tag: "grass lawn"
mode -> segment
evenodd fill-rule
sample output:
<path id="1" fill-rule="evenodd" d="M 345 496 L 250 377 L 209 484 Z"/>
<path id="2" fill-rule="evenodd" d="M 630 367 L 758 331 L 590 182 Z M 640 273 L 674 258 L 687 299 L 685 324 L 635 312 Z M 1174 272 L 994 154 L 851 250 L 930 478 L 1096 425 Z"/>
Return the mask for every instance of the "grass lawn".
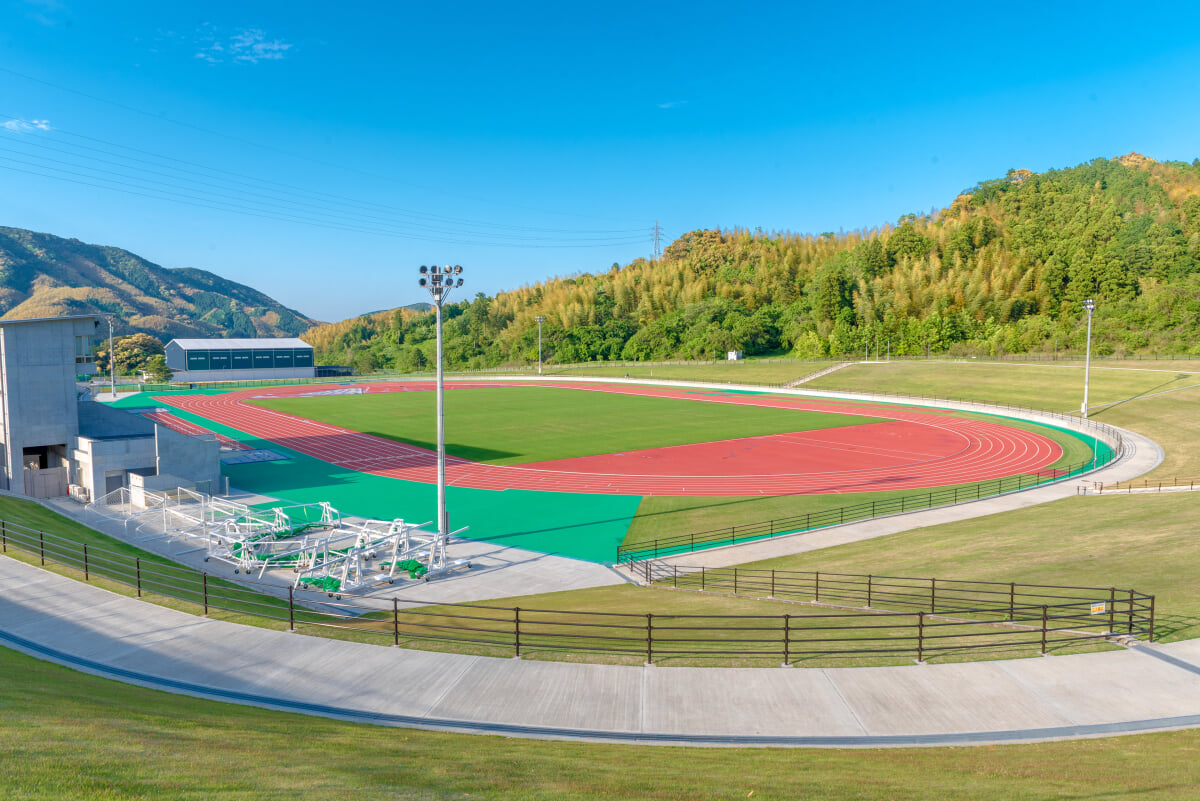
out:
<path id="1" fill-rule="evenodd" d="M 376 727 L 194 699 L 108 681 L 0 648 L 0 706 L 6 723 L 0 729 L 0 792 L 11 799 L 295 799 L 299 797 L 367 797 L 379 799 L 594 799 L 603 798 L 688 799 L 818 799 L 873 801 L 1138 798 L 1147 801 L 1191 800 L 1200 781 L 1200 730 L 1071 742 L 985 747 L 848 750 L 692 748 L 549 742 Z"/>
<path id="2" fill-rule="evenodd" d="M 1157 627 L 1160 639 L 1167 641 L 1200 637 L 1200 587 L 1195 578 L 1200 572 L 1200 550 L 1196 546 L 1196 522 L 1200 514 L 1200 493 L 1112 496 L 1078 496 L 1022 510 L 913 530 L 875 539 L 754 563 L 746 567 L 1020 582 L 1038 584 L 1130 588 L 1157 596 Z"/>
<path id="3" fill-rule="evenodd" d="M 517 387 L 452 389 L 445 394 L 448 454 L 495 465 L 507 465 L 746 437 L 865 424 L 886 419 L 756 407 L 548 387 Z M 434 391 L 258 400 L 252 402 L 267 408 L 432 449 L 436 447 Z"/>
<path id="4" fill-rule="evenodd" d="M 1082 402 L 1084 371 L 1083 364 L 935 362 L 892 362 L 852 365 L 806 384 L 803 388 L 925 396 L 941 398 L 984 401 L 1070 413 L 1078 411 Z M 1200 375 L 1177 369 L 1165 373 L 1155 369 L 1102 369 L 1094 366 L 1090 377 L 1089 404 L 1095 411 L 1103 404 L 1126 400 L 1136 396 L 1200 384 Z"/>

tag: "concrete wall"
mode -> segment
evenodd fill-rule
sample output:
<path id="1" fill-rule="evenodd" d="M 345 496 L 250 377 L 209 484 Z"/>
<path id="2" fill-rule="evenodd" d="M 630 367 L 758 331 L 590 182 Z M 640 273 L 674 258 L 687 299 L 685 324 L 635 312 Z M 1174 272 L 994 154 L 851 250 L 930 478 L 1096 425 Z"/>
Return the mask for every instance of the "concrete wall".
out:
<path id="1" fill-rule="evenodd" d="M 170 474 L 182 477 L 193 483 L 209 482 L 212 494 L 219 494 L 221 485 L 219 444 L 214 435 L 205 437 L 185 435 L 162 426 L 156 426 L 156 465 L 158 474 Z"/>
<path id="2" fill-rule="evenodd" d="M 94 499 L 107 493 L 106 480 L 108 473 L 136 471 L 152 472 L 157 470 L 157 453 L 155 435 L 147 435 L 106 439 L 77 438 L 77 445 L 72 454 L 74 468 L 71 483 L 79 484 L 88 490 L 89 498 Z"/>
<path id="3" fill-rule="evenodd" d="M 195 383 L 215 381 L 241 381 L 306 378 L 316 378 L 316 367 L 303 367 L 301 368 L 275 368 L 268 370 L 224 370 L 202 371 L 173 371 L 173 383 Z"/>
<path id="4" fill-rule="evenodd" d="M 75 348 L 75 336 L 97 336 L 96 319 L 88 317 L 0 323 L 0 449 L 3 459 L 4 488 L 21 494 L 24 490 L 22 452 L 26 447 L 59 446 L 49 467 L 61 466 L 61 454 L 66 453 L 78 432 Z"/>

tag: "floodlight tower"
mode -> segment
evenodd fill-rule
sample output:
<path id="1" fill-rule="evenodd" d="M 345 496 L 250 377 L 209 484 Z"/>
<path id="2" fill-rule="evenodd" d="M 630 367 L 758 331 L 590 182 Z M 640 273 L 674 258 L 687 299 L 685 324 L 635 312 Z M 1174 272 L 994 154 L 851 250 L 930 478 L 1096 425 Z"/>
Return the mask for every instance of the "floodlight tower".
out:
<path id="1" fill-rule="evenodd" d="M 1085 381 L 1084 394 L 1082 408 L 1082 419 L 1088 419 L 1088 396 L 1090 372 L 1090 348 L 1091 342 L 1092 320 L 1095 304 L 1093 299 L 1089 298 L 1083 301 L 1083 306 L 1088 315 L 1087 340 L 1085 363 Z"/>
<path id="2" fill-rule="evenodd" d="M 449 529 L 445 496 L 445 460 L 442 319 L 442 305 L 452 289 L 463 286 L 464 280 L 460 277 L 463 267 L 447 265 L 443 267 L 422 265 L 419 269 L 419 285 L 430 290 L 436 317 L 436 382 L 437 448 L 437 511 L 438 531 L 444 537 L 448 535 Z"/>
<path id="3" fill-rule="evenodd" d="M 539 333 L 538 338 L 539 353 L 538 360 L 538 376 L 542 375 L 542 325 L 545 320 L 545 316 L 536 316 L 535 319 L 538 325 L 538 329 Z"/>

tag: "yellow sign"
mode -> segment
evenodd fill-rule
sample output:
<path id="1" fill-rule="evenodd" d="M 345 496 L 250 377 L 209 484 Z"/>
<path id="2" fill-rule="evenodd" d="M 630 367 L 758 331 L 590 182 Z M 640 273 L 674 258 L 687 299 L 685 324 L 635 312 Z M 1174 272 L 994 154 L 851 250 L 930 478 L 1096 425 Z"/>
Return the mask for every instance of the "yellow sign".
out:
<path id="1" fill-rule="evenodd" d="M 1107 606 L 1105 602 L 1100 602 L 1091 604 L 1090 611 L 1092 615 L 1104 614 L 1107 610 Z"/>

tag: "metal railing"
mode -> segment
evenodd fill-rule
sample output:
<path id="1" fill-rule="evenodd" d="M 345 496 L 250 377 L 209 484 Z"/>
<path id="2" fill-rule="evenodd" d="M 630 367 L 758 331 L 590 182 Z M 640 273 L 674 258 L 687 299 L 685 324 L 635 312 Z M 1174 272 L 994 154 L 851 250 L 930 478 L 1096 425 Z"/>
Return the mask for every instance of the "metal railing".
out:
<path id="1" fill-rule="evenodd" d="M 1200 488 L 1200 478 L 1183 478 L 1175 477 L 1160 479 L 1145 479 L 1138 481 L 1106 482 L 1093 482 L 1093 487 L 1085 488 L 1087 492 L 1079 494 L 1112 494 L 1116 493 L 1190 491 Z"/>
<path id="2" fill-rule="evenodd" d="M 795 534 L 827 527 L 982 499 L 1025 490 L 1092 472 L 1121 458 L 1125 450 L 1125 442 L 1120 430 L 1088 418 L 1084 420 L 1060 413 L 1034 409 L 921 396 L 901 396 L 860 393 L 845 393 L 901 403 L 916 400 L 932 404 L 952 404 L 994 411 L 998 409 L 1060 420 L 1088 430 L 1094 438 L 1092 459 L 1059 468 L 1047 469 L 964 486 L 937 489 L 896 498 L 876 500 L 782 518 L 739 524 L 703 531 L 624 544 L 617 548 L 617 564 L 634 560 L 652 559 L 784 535 Z M 1107 440 L 1105 449 L 1099 448 L 1101 436 Z"/>
<path id="3" fill-rule="evenodd" d="M 782 614 L 712 615 L 574 611 L 473 604 L 428 605 L 398 598 L 352 603 L 317 593 L 254 582 L 234 583 L 151 558 L 127 555 L 0 520 L 0 552 L 15 550 L 80 571 L 86 582 L 101 578 L 134 588 L 138 596 L 154 595 L 188 602 L 207 615 L 220 609 L 241 619 L 310 632 L 337 630 L 335 636 L 391 645 L 498 655 L 561 654 L 623 657 L 640 661 L 779 660 L 917 658 L 979 654 L 1026 655 L 1118 636 L 1154 637 L 1154 597 L 1128 589 L 1063 587 L 775 571 L 679 569 L 645 561 L 634 565 L 652 581 L 678 588 L 843 605 L 858 603 L 862 608 L 848 610 L 791 603 Z"/>

